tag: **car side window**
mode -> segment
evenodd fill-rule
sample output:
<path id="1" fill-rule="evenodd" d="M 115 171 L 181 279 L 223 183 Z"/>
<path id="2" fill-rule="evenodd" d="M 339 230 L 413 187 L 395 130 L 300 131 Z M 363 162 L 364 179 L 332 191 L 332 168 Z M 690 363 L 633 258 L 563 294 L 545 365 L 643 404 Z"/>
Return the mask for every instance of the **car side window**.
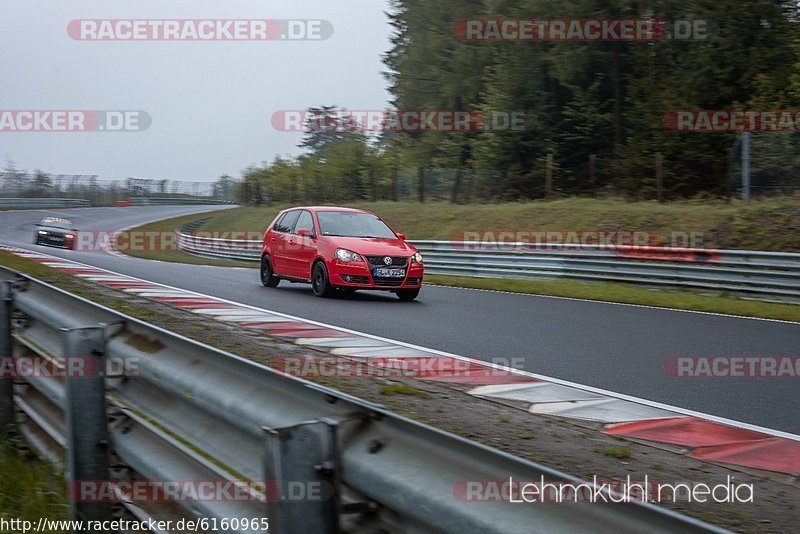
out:
<path id="1" fill-rule="evenodd" d="M 296 222 L 292 231 L 294 234 L 300 228 L 305 228 L 309 230 L 312 236 L 317 235 L 314 228 L 313 219 L 310 212 L 303 210 L 299 216 Z"/>
<path id="2" fill-rule="evenodd" d="M 286 218 L 288 212 L 280 216 L 277 220 L 273 226 L 273 231 L 279 232 L 282 231 L 283 225 L 282 227 L 283 222 Z"/>
<path id="3" fill-rule="evenodd" d="M 279 232 L 285 233 L 293 231 L 295 223 L 300 215 L 300 210 L 292 210 L 285 213 L 278 221 L 273 228 L 274 231 Z"/>

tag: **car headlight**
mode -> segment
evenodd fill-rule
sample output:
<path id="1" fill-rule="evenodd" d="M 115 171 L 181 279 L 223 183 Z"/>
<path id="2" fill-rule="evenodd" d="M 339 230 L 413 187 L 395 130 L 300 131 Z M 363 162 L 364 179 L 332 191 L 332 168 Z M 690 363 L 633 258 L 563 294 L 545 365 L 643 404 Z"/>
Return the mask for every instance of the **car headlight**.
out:
<path id="1" fill-rule="evenodd" d="M 412 263 L 424 264 L 423 263 L 423 259 L 421 253 L 417 252 L 412 256 Z"/>
<path id="2" fill-rule="evenodd" d="M 38 233 L 40 235 L 47 235 L 47 232 L 45 231 L 39 230 Z"/>
<path id="3" fill-rule="evenodd" d="M 342 262 L 347 263 L 355 261 L 361 261 L 361 257 L 356 253 L 346 249 L 338 248 L 335 253 L 338 260 Z"/>
<path id="4" fill-rule="evenodd" d="M 73 239 L 74 237 L 74 235 L 72 234 L 67 234 L 66 233 L 65 238 L 69 239 Z"/>

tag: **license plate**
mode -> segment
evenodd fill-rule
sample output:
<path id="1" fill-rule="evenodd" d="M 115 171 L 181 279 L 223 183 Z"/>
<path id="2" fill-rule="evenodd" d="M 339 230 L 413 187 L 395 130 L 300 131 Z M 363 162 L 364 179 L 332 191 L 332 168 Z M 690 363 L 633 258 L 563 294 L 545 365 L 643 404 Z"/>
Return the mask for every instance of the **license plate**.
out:
<path id="1" fill-rule="evenodd" d="M 373 271 L 373 276 L 377 277 L 394 278 L 401 278 L 405 277 L 406 271 L 405 269 L 383 268 L 374 268 Z"/>

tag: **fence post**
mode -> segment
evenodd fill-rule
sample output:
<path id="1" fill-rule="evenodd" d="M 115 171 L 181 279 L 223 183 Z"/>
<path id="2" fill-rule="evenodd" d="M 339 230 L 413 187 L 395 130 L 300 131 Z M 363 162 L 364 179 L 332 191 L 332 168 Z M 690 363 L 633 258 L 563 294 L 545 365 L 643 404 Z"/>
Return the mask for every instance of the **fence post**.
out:
<path id="1" fill-rule="evenodd" d="M 663 203 L 663 193 L 664 195 L 663 187 L 663 155 L 659 152 L 656 153 L 655 164 L 656 181 L 657 193 L 657 199 L 659 203 Z"/>
<path id="2" fill-rule="evenodd" d="M 105 329 L 100 326 L 65 330 L 64 354 L 67 359 L 66 367 L 69 371 L 65 380 L 66 396 L 67 448 L 68 481 L 70 490 L 74 493 L 71 497 L 71 517 L 76 520 L 110 520 L 112 516 L 112 502 L 82 502 L 75 490 L 80 481 L 107 481 L 109 477 L 109 464 L 108 453 L 109 437 L 106 410 L 104 369 Z"/>
<path id="3" fill-rule="evenodd" d="M 0 286 L 0 362 L 4 362 L 0 367 L 0 436 L 11 432 L 14 421 L 13 386 L 14 377 L 12 372 L 5 375 L 5 369 L 13 369 L 12 338 L 12 328 L 11 324 L 12 310 L 12 281 L 1 281 Z"/>
<path id="4" fill-rule="evenodd" d="M 400 194 L 399 187 L 400 187 L 398 169 L 395 164 L 392 169 L 392 183 L 393 197 L 393 201 L 398 202 Z"/>
<path id="5" fill-rule="evenodd" d="M 742 199 L 744 203 L 748 203 L 750 200 L 750 147 L 749 139 L 750 133 L 745 131 L 742 135 L 741 151 L 742 151 L 741 177 L 742 183 Z"/>
<path id="6" fill-rule="evenodd" d="M 450 200 L 452 204 L 456 204 L 458 201 L 458 195 L 461 188 L 462 174 L 462 169 L 460 165 L 456 170 L 455 176 L 454 177 L 454 181 L 451 193 L 451 200 Z"/>

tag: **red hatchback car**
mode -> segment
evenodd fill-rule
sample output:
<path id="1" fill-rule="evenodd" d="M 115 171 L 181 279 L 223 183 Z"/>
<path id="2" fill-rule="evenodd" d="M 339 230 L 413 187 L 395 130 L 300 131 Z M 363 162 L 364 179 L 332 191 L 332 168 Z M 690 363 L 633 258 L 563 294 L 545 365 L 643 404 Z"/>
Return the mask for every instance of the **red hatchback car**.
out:
<path id="1" fill-rule="evenodd" d="M 322 297 L 332 296 L 338 292 L 350 292 L 361 289 L 393 291 L 402 301 L 410 301 L 418 297 L 423 277 L 422 255 L 414 247 L 405 241 L 405 236 L 394 232 L 389 225 L 373 213 L 356 209 L 332 207 L 297 207 L 280 212 L 264 234 L 260 271 L 262 285 L 275 288 L 282 280 L 311 283 L 315 295 Z"/>

